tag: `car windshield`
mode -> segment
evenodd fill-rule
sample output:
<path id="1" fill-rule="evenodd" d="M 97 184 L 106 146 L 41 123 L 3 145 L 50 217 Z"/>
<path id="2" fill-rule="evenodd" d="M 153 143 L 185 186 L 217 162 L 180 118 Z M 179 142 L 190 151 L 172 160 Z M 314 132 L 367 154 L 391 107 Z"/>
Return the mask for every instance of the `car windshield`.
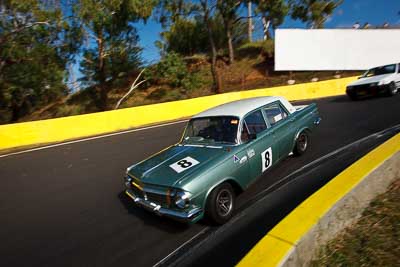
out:
<path id="1" fill-rule="evenodd" d="M 396 68 L 396 65 L 394 64 L 390 64 L 392 65 L 387 65 L 374 68 L 371 69 L 365 72 L 362 76 L 362 78 L 368 77 L 381 75 L 386 74 L 394 73 Z"/>
<path id="2" fill-rule="evenodd" d="M 237 117 L 229 116 L 220 116 L 218 117 L 213 117 L 195 118 L 190 120 L 187 126 L 183 137 L 182 144 L 202 144 L 206 145 L 213 144 L 237 144 L 237 131 L 239 123 L 239 119 Z"/>

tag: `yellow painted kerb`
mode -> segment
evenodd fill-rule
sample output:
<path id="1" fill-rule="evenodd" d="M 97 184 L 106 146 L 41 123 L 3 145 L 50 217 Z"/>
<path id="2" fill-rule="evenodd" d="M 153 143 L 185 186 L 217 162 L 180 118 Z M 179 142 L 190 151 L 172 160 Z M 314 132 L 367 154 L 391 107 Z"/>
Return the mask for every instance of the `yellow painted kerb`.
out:
<path id="1" fill-rule="evenodd" d="M 393 137 L 369 153 L 346 169 L 336 177 L 302 203 L 273 228 L 270 232 L 257 243 L 239 263 L 237 266 L 241 267 L 256 266 L 279 266 L 285 258 L 291 251 L 301 238 L 305 234 L 330 210 L 332 206 L 348 193 L 368 175 L 385 161 L 400 150 L 400 133 Z"/>
<path id="2" fill-rule="evenodd" d="M 224 103 L 245 98 L 277 95 L 286 97 L 289 100 L 297 100 L 318 98 L 344 94 L 346 85 L 357 78 L 354 77 L 340 79 L 277 87 L 221 94 L 191 99 L 129 108 L 113 111 L 102 112 L 61 118 L 37 121 L 4 125 L 0 125 L 0 150 L 5 149 L 39 144 L 56 142 L 119 131 L 141 126 L 175 120 L 191 116 L 204 110 Z"/>

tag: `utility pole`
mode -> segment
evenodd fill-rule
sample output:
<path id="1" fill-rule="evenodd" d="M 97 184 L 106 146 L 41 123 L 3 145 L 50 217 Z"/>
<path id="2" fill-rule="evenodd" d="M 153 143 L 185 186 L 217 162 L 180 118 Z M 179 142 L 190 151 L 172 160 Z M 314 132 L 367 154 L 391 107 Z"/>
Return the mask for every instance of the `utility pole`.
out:
<path id="1" fill-rule="evenodd" d="M 248 41 L 251 42 L 252 42 L 252 33 L 253 29 L 252 18 L 252 1 L 250 0 L 247 1 L 248 9 Z"/>

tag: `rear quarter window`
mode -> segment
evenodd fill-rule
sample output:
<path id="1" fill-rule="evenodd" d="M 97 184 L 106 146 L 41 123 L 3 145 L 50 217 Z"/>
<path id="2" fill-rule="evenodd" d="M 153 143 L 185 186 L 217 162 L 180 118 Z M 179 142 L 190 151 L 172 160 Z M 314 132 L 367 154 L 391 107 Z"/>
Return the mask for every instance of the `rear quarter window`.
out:
<path id="1" fill-rule="evenodd" d="M 268 121 L 271 126 L 286 118 L 289 115 L 279 103 L 274 103 L 265 107 L 264 110 L 266 116 Z"/>

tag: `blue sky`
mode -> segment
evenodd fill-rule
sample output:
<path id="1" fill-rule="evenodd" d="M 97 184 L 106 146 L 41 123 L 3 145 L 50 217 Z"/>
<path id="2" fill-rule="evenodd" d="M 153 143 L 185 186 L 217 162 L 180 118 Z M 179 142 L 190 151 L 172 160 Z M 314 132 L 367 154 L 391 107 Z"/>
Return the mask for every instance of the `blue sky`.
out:
<path id="1" fill-rule="evenodd" d="M 349 28 L 357 21 L 362 25 L 367 22 L 374 26 L 378 26 L 386 22 L 392 25 L 396 24 L 400 25 L 400 17 L 399 13 L 400 9 L 400 0 L 344 0 L 344 2 L 336 9 L 334 13 L 327 21 L 324 28 Z M 154 46 L 154 42 L 159 39 L 160 33 L 162 30 L 161 26 L 153 19 L 149 19 L 146 24 L 138 23 L 137 26 L 140 38 L 140 43 L 143 48 L 143 59 L 148 63 L 153 63 L 159 61 L 159 50 Z M 281 28 L 303 28 L 306 26 L 300 21 L 294 21 L 288 17 L 287 17 Z M 255 36 L 261 39 L 261 24 L 257 22 L 256 27 L 259 25 L 259 30 L 255 29 Z"/>

